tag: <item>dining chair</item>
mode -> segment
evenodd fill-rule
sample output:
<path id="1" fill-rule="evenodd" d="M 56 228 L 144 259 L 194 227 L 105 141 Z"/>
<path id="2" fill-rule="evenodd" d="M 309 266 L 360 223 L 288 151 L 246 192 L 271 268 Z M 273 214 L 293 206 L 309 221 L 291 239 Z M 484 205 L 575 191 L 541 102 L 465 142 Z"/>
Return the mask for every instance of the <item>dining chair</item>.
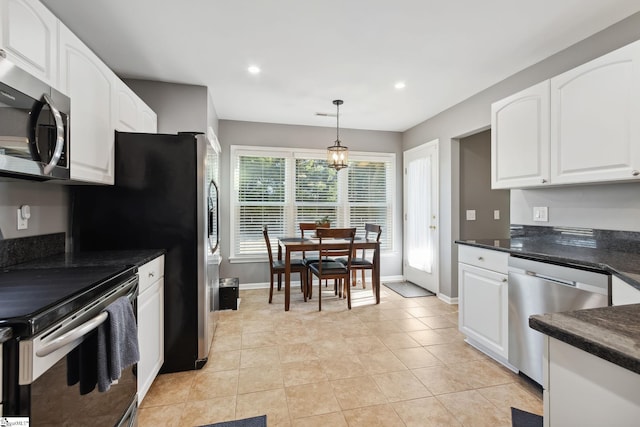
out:
<path id="1" fill-rule="evenodd" d="M 268 253 L 270 272 L 270 280 L 269 303 L 272 303 L 274 284 L 274 275 L 278 275 L 278 290 L 280 290 L 282 280 L 282 276 L 285 272 L 286 268 L 285 261 L 276 259 L 274 260 L 268 232 L 268 227 L 263 224 L 263 234 Z M 296 272 L 300 273 L 301 288 L 304 300 L 306 303 L 307 275 L 307 268 L 301 259 L 290 259 L 291 268 L 291 273 Z"/>
<path id="2" fill-rule="evenodd" d="M 351 304 L 350 281 L 351 273 L 350 269 L 353 252 L 353 244 L 356 228 L 317 228 L 316 233 L 319 240 L 319 255 L 320 259 L 316 262 L 308 265 L 308 272 L 319 278 L 319 290 L 318 294 L 319 308 L 321 312 L 322 283 L 322 279 L 334 279 L 336 286 L 345 285 L 345 291 L 347 300 L 348 308 L 351 309 Z M 328 260 L 335 257 L 346 257 L 346 263 L 342 263 L 334 260 Z M 342 240 L 345 244 L 338 247 L 333 246 L 337 240 Z"/>
<path id="3" fill-rule="evenodd" d="M 330 228 L 330 223 L 316 224 L 318 223 L 299 223 L 299 227 L 301 235 L 301 238 L 305 238 L 305 231 L 308 238 L 309 237 L 315 237 L 310 234 L 315 235 L 315 231 L 319 228 Z M 307 269 L 310 263 L 318 262 L 319 258 L 318 252 L 307 253 L 306 251 L 302 251 L 302 259 Z M 309 290 L 312 286 L 312 277 L 308 272 L 308 279 Z M 327 286 L 326 280 L 324 285 Z"/>
<path id="4" fill-rule="evenodd" d="M 367 256 L 367 249 L 362 248 L 361 251 L 361 256 L 358 258 L 357 250 L 351 261 L 352 281 L 352 285 L 356 286 L 357 269 L 361 271 L 361 276 L 363 288 L 364 290 L 366 288 L 365 273 L 367 269 L 373 271 L 374 265 L 372 261 Z M 382 229 L 380 225 L 365 223 L 365 239 L 369 239 L 371 234 L 371 236 L 375 235 L 376 242 L 379 242 Z M 339 258 L 338 261 L 346 264 L 346 258 Z"/>

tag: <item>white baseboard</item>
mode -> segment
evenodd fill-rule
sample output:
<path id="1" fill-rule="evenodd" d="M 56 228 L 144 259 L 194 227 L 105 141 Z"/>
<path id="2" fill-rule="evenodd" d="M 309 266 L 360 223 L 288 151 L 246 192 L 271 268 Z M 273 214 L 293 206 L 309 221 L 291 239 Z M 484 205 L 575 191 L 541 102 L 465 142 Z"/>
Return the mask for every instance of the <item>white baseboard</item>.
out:
<path id="1" fill-rule="evenodd" d="M 439 293 L 438 292 L 437 297 L 446 303 L 449 304 L 453 305 L 454 304 L 458 304 L 458 297 L 450 297 L 445 295 L 441 293 Z"/>
<path id="2" fill-rule="evenodd" d="M 268 289 L 270 284 L 267 282 L 257 282 L 255 283 L 240 283 L 239 286 L 240 290 Z M 404 277 L 401 275 L 396 276 L 386 276 L 381 278 L 382 283 L 389 282 L 399 282 L 404 281 Z M 291 281 L 291 287 L 300 287 L 300 282 L 298 281 Z M 274 287 L 276 287 L 278 283 L 274 282 Z"/>

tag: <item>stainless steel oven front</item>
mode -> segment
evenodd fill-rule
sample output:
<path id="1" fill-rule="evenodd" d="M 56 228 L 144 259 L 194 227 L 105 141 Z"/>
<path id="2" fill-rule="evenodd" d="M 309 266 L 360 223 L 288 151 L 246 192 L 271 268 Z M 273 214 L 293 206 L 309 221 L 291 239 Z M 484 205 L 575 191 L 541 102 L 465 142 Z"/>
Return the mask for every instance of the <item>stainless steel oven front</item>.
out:
<path id="1" fill-rule="evenodd" d="M 4 177 L 37 180 L 59 179 L 67 181 L 70 177 L 69 161 L 70 141 L 70 99 L 66 96 L 18 67 L 5 58 L 6 54 L 0 48 L 0 176 Z"/>
<path id="2" fill-rule="evenodd" d="M 106 320 L 105 308 L 123 295 L 129 298 L 137 315 L 138 276 L 134 275 L 76 312 L 29 339 L 15 339 L 5 342 L 4 374 L 5 395 L 3 415 L 10 417 L 28 417 L 31 426 L 124 426 L 137 426 L 137 385 L 136 364 L 123 370 L 120 378 L 107 392 L 99 392 L 97 386 L 90 390 L 83 390 L 82 378 L 78 385 L 71 379 L 77 375 L 77 366 L 71 366 L 71 356 L 79 350 L 79 370 L 95 370 L 95 359 L 82 358 L 82 343 L 93 338 L 97 332 L 97 327 Z"/>

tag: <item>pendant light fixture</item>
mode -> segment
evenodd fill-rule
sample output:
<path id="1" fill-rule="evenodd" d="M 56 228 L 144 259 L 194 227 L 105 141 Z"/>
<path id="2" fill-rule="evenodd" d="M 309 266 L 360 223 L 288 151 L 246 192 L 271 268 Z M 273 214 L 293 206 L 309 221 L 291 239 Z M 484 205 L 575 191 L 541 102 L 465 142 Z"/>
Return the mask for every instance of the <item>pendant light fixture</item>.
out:
<path id="1" fill-rule="evenodd" d="M 336 117 L 337 121 L 336 134 L 336 139 L 334 145 L 327 148 L 327 158 L 328 166 L 337 170 L 338 171 L 341 169 L 348 167 L 348 147 L 342 145 L 339 136 L 339 109 L 343 102 L 342 100 L 334 100 L 332 104 L 336 105 L 337 111 Z"/>

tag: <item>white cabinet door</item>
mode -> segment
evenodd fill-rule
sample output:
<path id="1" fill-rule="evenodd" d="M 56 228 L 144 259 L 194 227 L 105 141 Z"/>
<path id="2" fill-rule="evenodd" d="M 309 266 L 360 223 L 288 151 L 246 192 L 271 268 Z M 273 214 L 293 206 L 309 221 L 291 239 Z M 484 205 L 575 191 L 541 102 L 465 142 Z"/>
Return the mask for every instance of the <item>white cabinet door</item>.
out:
<path id="1" fill-rule="evenodd" d="M 141 101 L 135 93 L 123 82 L 119 79 L 116 79 L 116 94 L 114 98 L 115 102 L 115 129 L 124 132 L 137 132 L 140 128 L 140 122 L 139 118 L 138 105 Z"/>
<path id="2" fill-rule="evenodd" d="M 139 285 L 140 293 L 138 297 L 138 336 L 140 352 L 140 360 L 138 364 L 138 400 L 142 401 L 158 373 L 164 361 L 164 255 L 147 263 L 139 268 L 138 273 L 140 281 Z"/>
<path id="3" fill-rule="evenodd" d="M 61 86 L 71 99 L 70 175 L 73 180 L 97 183 L 113 184 L 114 180 L 113 166 L 114 160 L 113 95 L 116 91 L 114 86 L 117 80 L 115 74 L 69 30 L 60 24 L 60 68 Z"/>
<path id="4" fill-rule="evenodd" d="M 157 116 L 155 112 L 142 101 L 139 105 L 140 132 L 151 133 L 157 133 Z"/>
<path id="5" fill-rule="evenodd" d="M 616 276 L 612 276 L 611 286 L 612 285 L 611 291 L 612 305 L 616 306 L 619 305 L 636 304 L 640 303 L 640 290 L 625 282 Z"/>
<path id="6" fill-rule="evenodd" d="M 598 182 L 639 178 L 640 160 L 640 42 L 635 42 L 551 79 L 551 180 L 554 184 Z"/>
<path id="7" fill-rule="evenodd" d="M 508 300 L 507 275 L 465 264 L 459 262 L 459 328 L 462 333 L 488 350 L 506 361 L 508 357 Z"/>
<path id="8" fill-rule="evenodd" d="M 131 89 L 121 80 L 118 78 L 116 82 L 115 111 L 115 116 L 116 120 L 114 126 L 116 130 L 126 132 L 133 132 L 156 133 L 157 129 L 157 117 L 155 112 Z"/>
<path id="9" fill-rule="evenodd" d="M 138 331 L 140 355 L 140 360 L 138 364 L 138 394 L 139 402 L 142 402 L 158 373 L 164 361 L 164 280 L 162 277 L 138 296 Z"/>
<path id="10" fill-rule="evenodd" d="M 2 0 L 0 4 L 0 47 L 4 50 L 11 61 L 31 74 L 53 87 L 58 88 L 57 67 L 57 47 L 58 21 L 56 17 L 37 0 Z"/>
<path id="11" fill-rule="evenodd" d="M 545 185 L 549 179 L 549 81 L 545 81 L 492 104 L 492 188 L 513 188 Z"/>

